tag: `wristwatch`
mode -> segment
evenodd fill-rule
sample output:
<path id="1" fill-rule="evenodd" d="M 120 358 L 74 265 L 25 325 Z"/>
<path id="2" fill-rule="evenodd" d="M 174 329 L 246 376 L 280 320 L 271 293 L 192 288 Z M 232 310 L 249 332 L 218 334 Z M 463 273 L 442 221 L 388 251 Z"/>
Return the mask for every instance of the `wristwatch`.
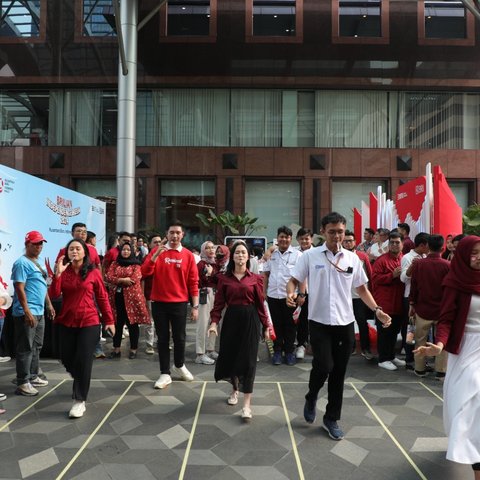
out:
<path id="1" fill-rule="evenodd" d="M 306 293 L 300 293 L 300 292 L 296 295 L 301 298 L 305 298 L 306 297 Z"/>
<path id="2" fill-rule="evenodd" d="M 194 309 L 198 310 L 199 308 L 199 304 L 195 304 L 197 305 L 193 305 L 192 308 L 193 309 Z"/>

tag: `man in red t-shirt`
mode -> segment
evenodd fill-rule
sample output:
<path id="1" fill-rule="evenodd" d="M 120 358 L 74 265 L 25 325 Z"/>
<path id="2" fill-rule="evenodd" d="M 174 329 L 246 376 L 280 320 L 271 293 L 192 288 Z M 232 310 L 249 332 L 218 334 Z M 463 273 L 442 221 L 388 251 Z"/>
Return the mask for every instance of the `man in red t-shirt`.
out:
<path id="1" fill-rule="evenodd" d="M 193 254 L 181 245 L 184 232 L 181 222 L 177 221 L 171 223 L 167 230 L 166 239 L 149 253 L 141 267 L 143 277 L 153 276 L 150 298 L 152 303 L 152 310 L 158 341 L 159 362 L 161 375 L 153 387 L 159 389 L 164 388 L 172 382 L 171 373 L 185 381 L 192 381 L 193 377 L 184 364 L 185 358 L 186 320 L 188 300 L 190 296 L 192 303 L 191 317 L 194 322 L 197 318 L 199 305 L 198 288 L 198 271 Z M 174 366 L 170 370 L 170 354 L 169 347 L 170 327 L 171 327 L 174 346 Z"/>
<path id="2" fill-rule="evenodd" d="M 87 229 L 86 224 L 79 222 L 72 224 L 71 234 L 73 238 L 81 240 L 86 243 L 87 237 Z M 100 259 L 98 255 L 97 251 L 93 245 L 87 244 L 88 250 L 89 250 L 90 262 L 94 264 L 98 268 L 100 268 Z M 59 258 L 65 255 L 66 251 L 65 247 L 60 250 L 55 261 L 55 266 L 57 263 Z"/>

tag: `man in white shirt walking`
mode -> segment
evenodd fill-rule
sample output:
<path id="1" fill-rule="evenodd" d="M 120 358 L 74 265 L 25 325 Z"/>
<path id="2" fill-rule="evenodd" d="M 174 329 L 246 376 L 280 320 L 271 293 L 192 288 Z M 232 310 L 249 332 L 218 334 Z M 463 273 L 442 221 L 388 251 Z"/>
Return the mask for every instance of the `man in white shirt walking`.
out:
<path id="1" fill-rule="evenodd" d="M 360 297 L 369 308 L 375 311 L 379 320 L 386 329 L 391 325 L 391 319 L 376 303 L 366 286 L 368 279 L 357 255 L 340 247 L 345 236 L 346 218 L 335 212 L 331 212 L 322 219 L 322 232 L 326 239 L 322 246 L 305 252 L 299 260 L 292 272 L 292 277 L 287 285 L 287 304 L 293 307 L 296 303 L 296 286 L 308 279 L 309 289 L 309 320 L 310 342 L 313 353 L 312 369 L 310 373 L 309 390 L 305 397 L 304 416 L 307 423 L 313 423 L 316 417 L 316 404 L 319 392 L 328 377 L 328 400 L 322 426 L 333 440 L 340 440 L 344 438 L 344 434 L 337 422 L 341 415 L 345 373 L 354 343 L 354 316 L 351 297 L 351 288 L 355 287 Z"/>
<path id="2" fill-rule="evenodd" d="M 291 246 L 292 236 L 292 232 L 290 228 L 283 226 L 278 228 L 277 235 L 277 243 L 278 247 L 272 254 L 270 258 L 263 268 L 264 282 L 264 292 L 267 299 L 276 335 L 276 339 L 274 342 L 274 353 L 272 359 L 273 366 L 282 364 L 282 353 L 285 352 L 285 363 L 290 366 L 295 365 L 296 361 L 294 352 L 295 348 L 294 344 L 296 335 L 296 326 L 292 316 L 295 307 L 303 305 L 305 290 L 305 285 L 301 284 L 301 292 L 303 297 L 298 299 L 296 305 L 290 307 L 286 303 L 286 286 L 291 276 L 292 270 L 302 254 L 299 250 Z"/>

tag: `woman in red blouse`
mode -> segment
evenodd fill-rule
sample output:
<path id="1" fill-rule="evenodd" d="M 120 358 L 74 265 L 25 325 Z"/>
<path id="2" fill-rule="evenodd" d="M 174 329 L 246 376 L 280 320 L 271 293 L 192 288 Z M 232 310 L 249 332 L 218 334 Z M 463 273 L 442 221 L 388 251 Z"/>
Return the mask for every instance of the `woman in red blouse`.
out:
<path id="1" fill-rule="evenodd" d="M 129 359 L 135 359 L 137 354 L 139 334 L 139 324 L 150 324 L 150 316 L 147 309 L 145 297 L 142 290 L 141 283 L 142 276 L 141 271 L 140 261 L 136 256 L 134 251 L 129 243 L 124 243 L 120 251 L 118 258 L 111 264 L 105 277 L 106 281 L 110 286 L 109 293 L 109 297 L 113 312 L 116 319 L 116 333 L 113 339 L 113 350 L 108 358 L 120 358 L 121 354 L 120 350 L 122 338 L 123 326 L 127 325 L 129 333 L 130 346 Z"/>
<path id="2" fill-rule="evenodd" d="M 252 418 L 251 401 L 257 361 L 258 345 L 260 334 L 260 320 L 263 325 L 265 339 L 269 338 L 267 313 L 264 306 L 263 279 L 259 274 L 254 274 L 249 271 L 249 254 L 244 242 L 238 241 L 231 247 L 230 258 L 225 274 L 218 276 L 217 290 L 215 298 L 214 308 L 211 312 L 211 325 L 208 333 L 217 335 L 217 325 L 220 320 L 223 308 L 227 306 L 223 321 L 220 339 L 220 348 L 215 370 L 215 381 L 225 379 L 232 384 L 233 390 L 227 401 L 228 405 L 236 405 L 238 401 L 238 392 L 243 390 L 244 398 L 242 413 L 242 419 L 247 422 Z"/>
<path id="3" fill-rule="evenodd" d="M 49 293 L 52 298 L 63 296 L 62 310 L 53 322 L 59 324 L 59 331 L 61 350 L 61 359 L 66 369 L 73 376 L 73 405 L 69 413 L 70 418 L 77 418 L 82 417 L 86 409 L 85 404 L 89 391 L 94 351 L 99 337 L 100 319 L 96 304 L 102 315 L 102 321 L 110 335 L 115 333 L 114 320 L 100 271 L 91 263 L 87 246 L 82 240 L 72 239 L 66 246 L 66 256 L 62 255 L 58 260 L 55 273 Z"/>

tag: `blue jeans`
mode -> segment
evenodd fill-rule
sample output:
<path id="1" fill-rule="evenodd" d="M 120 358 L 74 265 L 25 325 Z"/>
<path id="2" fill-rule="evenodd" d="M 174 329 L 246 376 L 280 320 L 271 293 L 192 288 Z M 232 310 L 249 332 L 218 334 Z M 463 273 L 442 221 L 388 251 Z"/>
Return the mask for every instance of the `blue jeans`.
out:
<path id="1" fill-rule="evenodd" d="M 27 384 L 38 375 L 39 367 L 39 357 L 43 344 L 45 325 L 44 315 L 33 315 L 37 322 L 36 326 L 32 327 L 26 325 L 24 316 L 17 317 L 13 317 L 15 326 L 16 361 L 17 385 Z"/>

